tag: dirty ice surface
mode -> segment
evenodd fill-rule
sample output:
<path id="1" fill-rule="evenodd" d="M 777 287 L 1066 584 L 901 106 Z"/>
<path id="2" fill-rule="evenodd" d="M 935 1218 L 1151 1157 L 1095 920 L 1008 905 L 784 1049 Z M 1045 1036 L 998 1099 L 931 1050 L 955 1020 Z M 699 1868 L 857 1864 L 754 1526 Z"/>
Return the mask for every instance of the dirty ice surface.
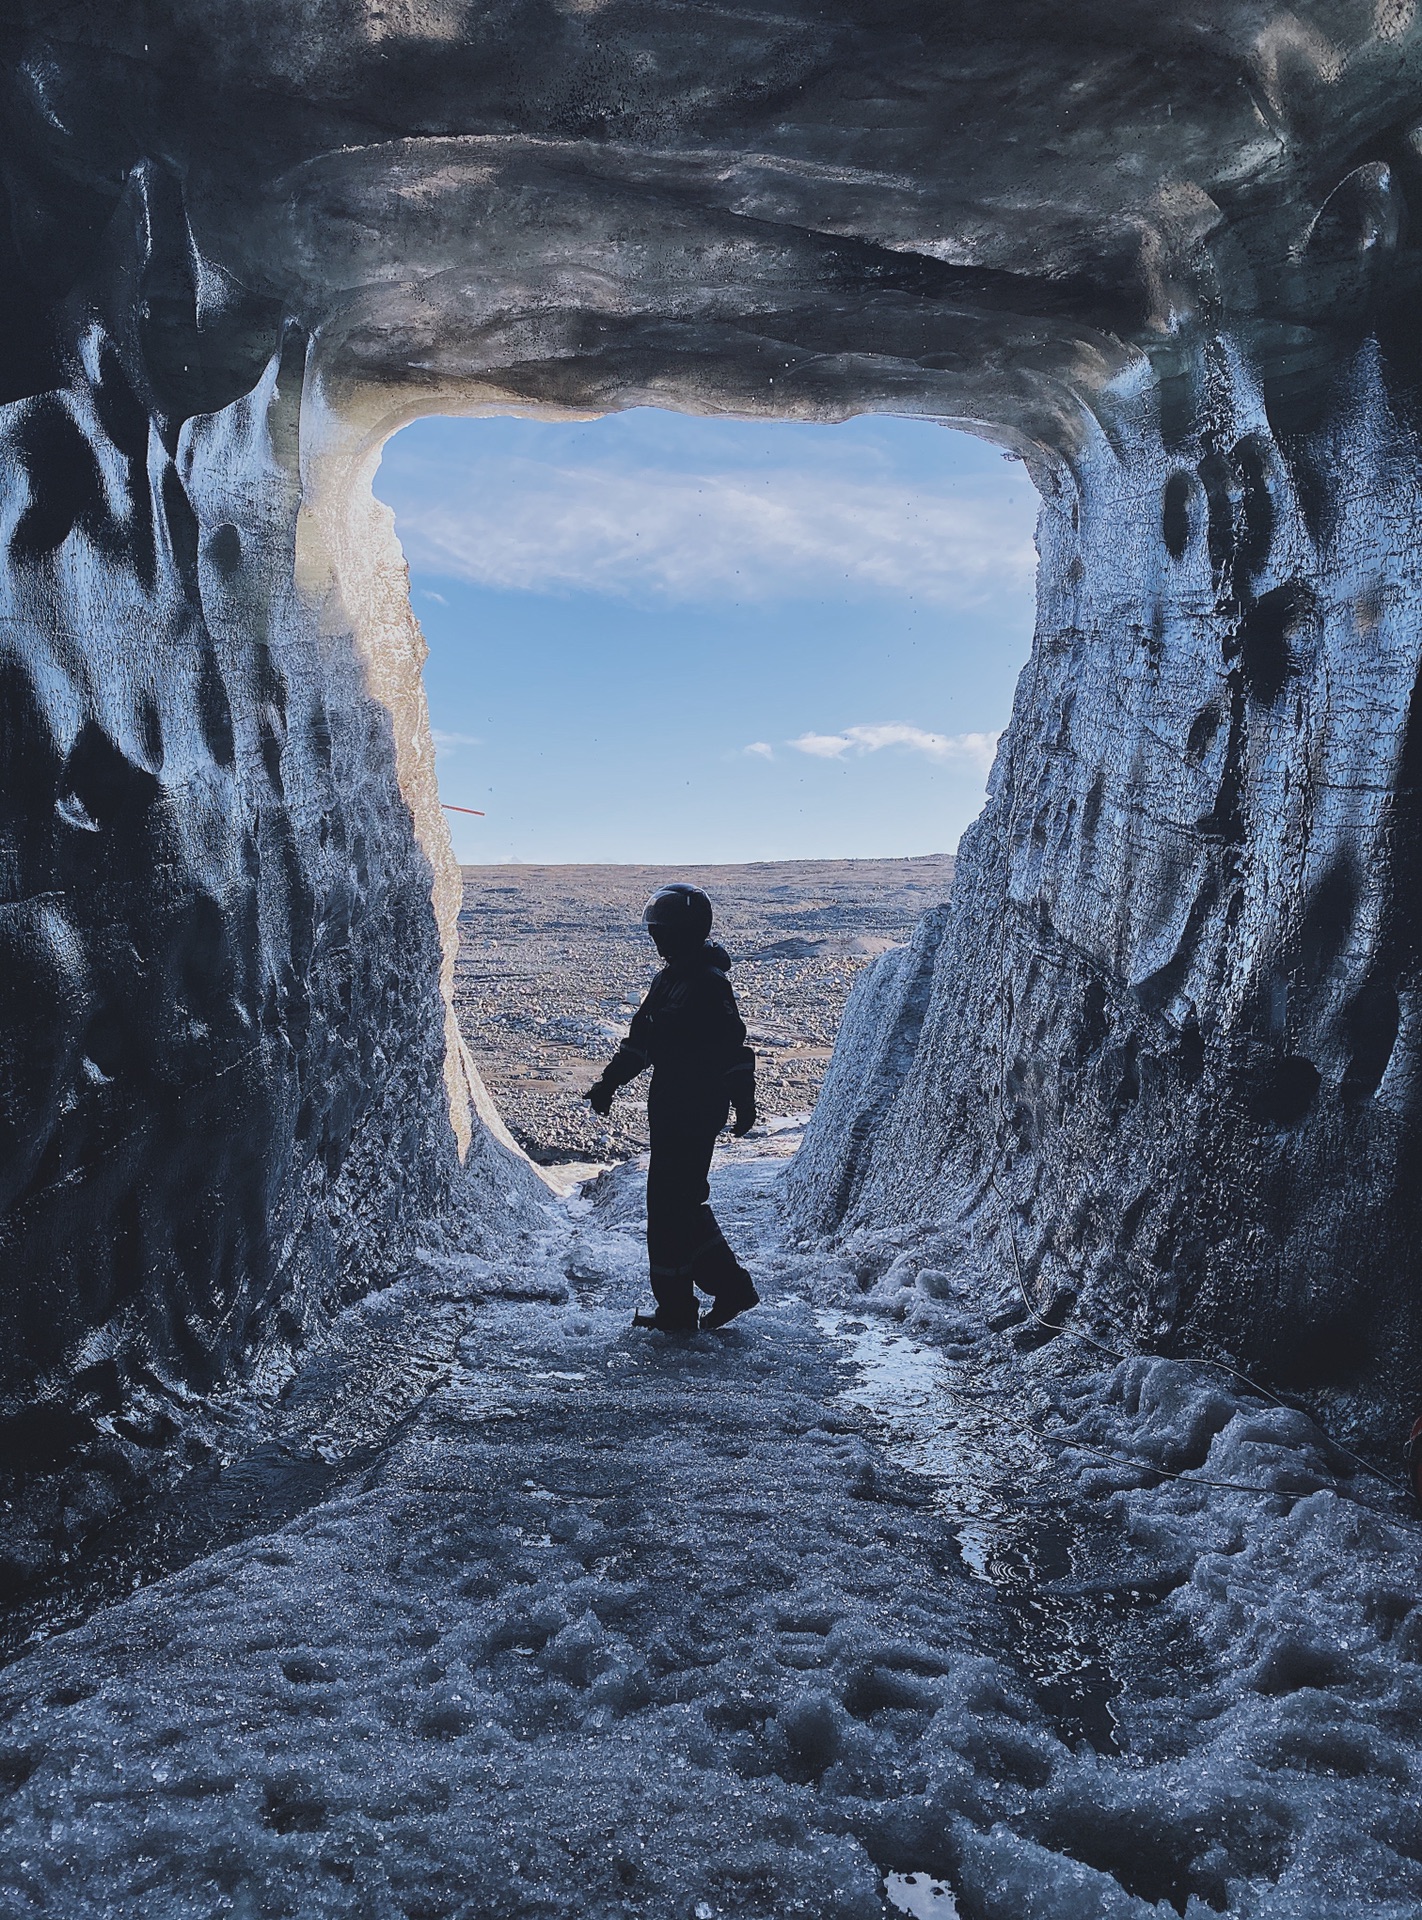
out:
<path id="1" fill-rule="evenodd" d="M 726 1150 L 714 1176 L 721 1220 L 757 1274 L 766 1305 L 725 1332 L 676 1342 L 629 1327 L 643 1284 L 640 1169 L 621 1167 L 546 1212 L 505 1260 L 437 1250 L 391 1299 L 357 1308 L 287 1395 L 283 1448 L 320 1462 L 307 1496 L 66 1632 L 38 1641 L 0 1676 L 0 1915 L 175 1916 L 646 1920 L 864 1920 L 900 1914 L 1003 1920 L 1415 1916 L 1422 1910 L 1422 1532 L 1386 1487 L 1353 1475 L 1310 1422 L 1196 1366 L 1141 1359 L 1112 1367 L 1066 1336 L 1043 1347 L 986 1327 L 982 1302 L 890 1238 L 828 1253 L 785 1241 L 774 1141 Z M 425 1354 L 417 1392 L 380 1378 L 380 1352 Z M 439 1322 L 438 1365 L 403 1333 L 425 1313 Z M 396 1409 L 373 1441 L 362 1407 Z"/>

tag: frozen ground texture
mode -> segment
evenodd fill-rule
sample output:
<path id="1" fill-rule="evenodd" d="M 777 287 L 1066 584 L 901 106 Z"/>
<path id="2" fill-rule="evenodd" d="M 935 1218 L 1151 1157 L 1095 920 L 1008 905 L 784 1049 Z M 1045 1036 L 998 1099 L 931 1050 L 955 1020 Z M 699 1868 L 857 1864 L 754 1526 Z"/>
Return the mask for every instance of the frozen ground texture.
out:
<path id="1" fill-rule="evenodd" d="M 286 1443 L 333 1468 L 325 1494 L 298 1517 L 208 1555 L 28 1653 L 0 1685 L 0 1913 L 10 1916 L 489 1916 L 807 1916 L 825 1920 L 924 1910 L 983 1920 L 1145 1920 L 1145 1915 L 1414 1916 L 1422 1904 L 1422 1533 L 1381 1485 L 1351 1477 L 1311 1422 L 1190 1365 L 1141 1359 L 1106 1368 L 1081 1347 L 992 1332 L 954 1274 L 879 1240 L 827 1258 L 783 1239 L 780 1159 L 733 1148 L 716 1170 L 716 1205 L 762 1282 L 765 1308 L 726 1333 L 675 1344 L 628 1327 L 641 1284 L 639 1170 L 621 1168 L 568 1206 L 525 1221 L 518 1254 L 492 1261 L 438 1250 L 406 1284 L 405 1320 L 443 1316 L 445 1359 L 377 1445 L 359 1451 L 373 1349 L 347 1326 L 289 1401 Z"/>

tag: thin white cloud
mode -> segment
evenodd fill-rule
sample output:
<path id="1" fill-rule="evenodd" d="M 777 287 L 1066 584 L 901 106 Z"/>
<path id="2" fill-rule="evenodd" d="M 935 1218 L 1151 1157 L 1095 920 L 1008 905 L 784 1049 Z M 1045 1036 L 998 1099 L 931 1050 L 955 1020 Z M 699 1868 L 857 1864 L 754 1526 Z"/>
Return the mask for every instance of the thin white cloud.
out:
<path id="1" fill-rule="evenodd" d="M 449 603 L 446 597 L 434 590 L 422 587 L 417 590 L 418 596 L 442 606 L 447 607 Z"/>
<path id="2" fill-rule="evenodd" d="M 840 759 L 848 755 L 862 756 L 894 747 L 921 754 L 940 762 L 965 764 L 985 774 L 990 770 L 1000 734 L 996 732 L 969 732 L 947 735 L 900 723 L 883 723 L 872 725 L 856 725 L 831 734 L 807 732 L 785 744 L 799 752 L 821 759 Z"/>
<path id="3" fill-rule="evenodd" d="M 757 741 L 747 744 L 741 751 L 743 756 L 762 758 L 766 760 L 774 760 L 774 750 L 770 743 L 762 741 Z"/>
<path id="4" fill-rule="evenodd" d="M 460 747 L 478 746 L 483 744 L 480 737 L 432 728 L 431 735 L 438 756 L 452 759 Z"/>
<path id="5" fill-rule="evenodd" d="M 1030 590 L 1035 568 L 1030 509 L 1020 478 L 992 487 L 911 481 L 839 459 L 804 465 L 697 473 L 491 458 L 464 466 L 419 458 L 393 463 L 389 480 L 397 501 L 401 536 L 411 568 L 496 589 L 659 597 L 672 600 L 818 598 L 828 593 L 908 596 L 939 605 L 965 607 Z"/>

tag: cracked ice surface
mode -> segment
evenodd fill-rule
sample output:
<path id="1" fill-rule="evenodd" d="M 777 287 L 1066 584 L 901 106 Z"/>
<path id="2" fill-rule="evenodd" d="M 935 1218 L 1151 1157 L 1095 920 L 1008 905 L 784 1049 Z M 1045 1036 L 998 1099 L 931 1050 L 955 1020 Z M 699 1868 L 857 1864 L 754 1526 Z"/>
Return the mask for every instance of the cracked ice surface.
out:
<path id="1" fill-rule="evenodd" d="M 1139 1920 L 1152 1915 L 1415 1915 L 1422 1900 L 1422 1824 L 1416 1809 L 1422 1646 L 1418 1533 L 1384 1490 L 1345 1478 L 1312 1423 L 1174 1362 L 1086 1363 L 1065 1342 L 1020 1355 L 946 1274 L 886 1245 L 858 1262 L 785 1246 L 778 1221 L 781 1162 L 735 1148 L 721 1157 L 716 1204 L 764 1284 L 766 1308 L 726 1333 L 676 1344 L 628 1328 L 642 1277 L 637 1169 L 619 1170 L 570 1204 L 564 1241 L 528 1241 L 526 1271 L 475 1269 L 445 1376 L 360 1467 L 301 1517 L 199 1560 L 14 1663 L 0 1687 L 0 1913 L 6 1915 L 481 1916 L 857 1916 L 955 1910 L 968 1920 Z M 1247 1494 L 1157 1478 L 1106 1456 L 1267 1488 Z M 458 1260 L 430 1268 L 448 1325 Z"/>

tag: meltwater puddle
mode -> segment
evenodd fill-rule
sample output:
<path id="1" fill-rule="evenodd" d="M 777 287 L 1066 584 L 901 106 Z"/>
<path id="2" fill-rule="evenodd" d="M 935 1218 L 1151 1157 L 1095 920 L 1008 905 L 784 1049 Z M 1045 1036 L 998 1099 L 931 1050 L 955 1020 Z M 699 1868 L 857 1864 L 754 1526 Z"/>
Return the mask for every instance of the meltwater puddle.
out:
<path id="1" fill-rule="evenodd" d="M 900 1913 L 910 1916 L 910 1920 L 960 1920 L 958 1905 L 948 1884 L 924 1873 L 891 1873 L 886 1874 L 886 1893 L 890 1907 Z"/>
<path id="2" fill-rule="evenodd" d="M 959 1519 L 955 1530 L 964 1560 L 976 1575 L 985 1578 L 990 1535 L 1004 1517 L 1007 1485 L 1021 1486 L 1046 1463 L 1028 1432 L 1001 1414 L 1001 1394 L 964 1381 L 939 1350 L 920 1344 L 888 1324 L 826 1309 L 814 1315 L 819 1329 L 845 1348 L 860 1377 L 841 1397 L 869 1412 L 886 1429 L 886 1449 L 896 1464 L 936 1485 L 939 1505 Z"/>
<path id="3" fill-rule="evenodd" d="M 952 1527 L 962 1560 L 971 1575 L 991 1586 L 1018 1629 L 1016 1654 L 1046 1712 L 1073 1746 L 1085 1742 L 1101 1753 L 1119 1750 L 1110 1703 L 1120 1690 L 1098 1633 L 1104 1609 L 1099 1599 L 1056 1595 L 1049 1586 L 1080 1571 L 1072 1559 L 1079 1532 L 1060 1514 L 1023 1506 L 1023 1496 L 1050 1464 L 1009 1394 L 977 1384 L 936 1349 L 921 1344 L 891 1325 L 824 1308 L 814 1314 L 819 1329 L 844 1350 L 859 1376 L 839 1397 L 869 1413 L 883 1431 L 885 1450 L 896 1465 L 934 1485 L 937 1504 Z"/>

